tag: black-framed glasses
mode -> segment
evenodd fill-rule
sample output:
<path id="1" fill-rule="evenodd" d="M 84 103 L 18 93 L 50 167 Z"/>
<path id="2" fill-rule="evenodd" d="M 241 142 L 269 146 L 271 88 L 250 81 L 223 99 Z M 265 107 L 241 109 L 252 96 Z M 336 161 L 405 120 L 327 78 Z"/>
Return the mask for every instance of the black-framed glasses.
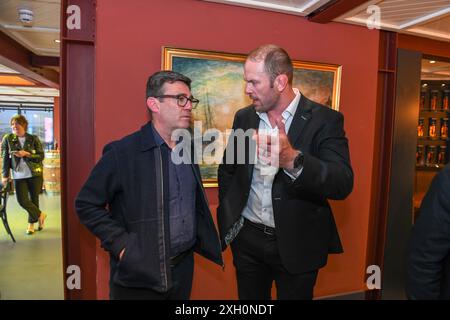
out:
<path id="1" fill-rule="evenodd" d="M 155 96 L 155 98 L 172 98 L 177 100 L 177 104 L 178 106 L 183 108 L 187 105 L 188 101 L 190 101 L 192 106 L 192 109 L 195 109 L 197 106 L 199 102 L 199 100 L 193 97 L 187 97 L 186 95 L 180 94 L 178 95 L 163 95 Z"/>

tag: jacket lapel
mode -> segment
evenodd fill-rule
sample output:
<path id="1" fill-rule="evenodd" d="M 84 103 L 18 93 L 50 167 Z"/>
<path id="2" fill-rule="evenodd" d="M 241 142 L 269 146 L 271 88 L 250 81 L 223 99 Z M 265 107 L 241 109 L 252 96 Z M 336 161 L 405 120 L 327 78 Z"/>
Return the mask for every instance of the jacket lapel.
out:
<path id="1" fill-rule="evenodd" d="M 257 130 L 259 127 L 259 123 L 260 119 L 253 107 L 253 111 L 249 120 L 249 124 L 248 129 L 252 129 Z M 248 180 L 250 184 L 251 182 L 253 173 L 254 165 L 253 163 L 249 163 L 248 167 L 247 165 L 248 175 Z M 249 159 L 249 160 L 253 161 L 250 159 Z M 250 143 L 249 146 L 250 148 Z"/>
<path id="2" fill-rule="evenodd" d="M 140 134 L 140 148 L 142 152 L 152 149 L 152 148 L 157 146 L 156 144 L 151 122 L 148 122 L 148 123 L 141 127 Z"/>
<path id="3" fill-rule="evenodd" d="M 32 143 L 32 135 L 31 135 L 27 133 L 26 135 L 25 133 L 25 141 L 23 147 L 24 150 L 29 151 L 33 149 L 31 147 Z"/>
<path id="4" fill-rule="evenodd" d="M 297 109 L 290 127 L 288 133 L 288 137 L 290 142 L 294 146 L 296 141 L 299 137 L 302 131 L 307 123 L 312 117 L 311 106 L 308 102 L 308 99 L 301 95 L 301 97 Z"/>
<path id="5" fill-rule="evenodd" d="M 10 144 L 10 148 L 12 151 L 16 151 L 21 150 L 21 146 L 17 135 L 13 134 L 11 135 Z"/>

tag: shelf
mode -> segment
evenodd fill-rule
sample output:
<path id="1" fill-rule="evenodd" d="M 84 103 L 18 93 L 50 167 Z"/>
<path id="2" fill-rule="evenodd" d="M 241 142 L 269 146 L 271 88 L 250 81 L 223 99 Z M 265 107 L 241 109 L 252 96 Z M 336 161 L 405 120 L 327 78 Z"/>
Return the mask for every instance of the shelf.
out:
<path id="1" fill-rule="evenodd" d="M 438 138 L 432 137 L 426 136 L 428 137 L 418 137 L 418 141 L 429 142 L 435 141 L 436 142 L 445 142 L 449 141 L 449 138 L 444 138 L 436 137 Z"/>
<path id="2" fill-rule="evenodd" d="M 448 117 L 450 112 L 450 110 L 428 110 L 420 109 L 419 112 L 420 115 L 425 114 L 433 115 L 437 117 L 441 116 L 446 117 Z"/>
<path id="3" fill-rule="evenodd" d="M 389 73 L 393 73 L 397 72 L 393 69 L 388 69 L 382 68 L 378 70 L 380 72 Z"/>
<path id="4" fill-rule="evenodd" d="M 423 171 L 440 171 L 443 167 L 444 169 L 445 165 L 433 166 L 422 166 L 416 165 L 416 170 Z"/>

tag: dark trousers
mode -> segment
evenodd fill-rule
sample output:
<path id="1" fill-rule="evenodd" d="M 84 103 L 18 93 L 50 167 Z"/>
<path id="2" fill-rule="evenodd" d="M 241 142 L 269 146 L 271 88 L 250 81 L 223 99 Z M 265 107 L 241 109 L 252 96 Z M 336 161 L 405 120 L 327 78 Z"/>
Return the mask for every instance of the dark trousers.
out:
<path id="1" fill-rule="evenodd" d="M 168 292 L 164 293 L 160 293 L 153 290 L 141 288 L 130 288 L 117 285 L 113 283 L 110 284 L 110 299 L 113 300 L 189 300 L 191 293 L 193 276 L 194 266 L 194 261 L 193 252 L 191 251 L 188 255 L 181 260 L 176 266 L 171 267 L 173 287 Z"/>
<path id="2" fill-rule="evenodd" d="M 238 294 L 240 300 L 270 300 L 272 284 L 274 280 L 277 290 L 277 299 L 284 300 L 292 299 L 311 300 L 313 297 L 313 289 L 316 281 L 318 270 L 314 270 L 310 272 L 298 274 L 291 274 L 282 265 L 278 250 L 276 237 L 265 233 L 261 230 L 245 222 L 244 225 L 237 236 L 231 244 L 234 265 L 237 273 Z"/>
<path id="3" fill-rule="evenodd" d="M 16 195 L 17 200 L 20 206 L 25 209 L 28 213 L 28 223 L 37 223 L 41 212 L 39 208 L 39 195 L 42 188 L 43 180 L 42 176 L 37 176 L 29 178 L 21 179 L 15 179 L 14 184 Z"/>

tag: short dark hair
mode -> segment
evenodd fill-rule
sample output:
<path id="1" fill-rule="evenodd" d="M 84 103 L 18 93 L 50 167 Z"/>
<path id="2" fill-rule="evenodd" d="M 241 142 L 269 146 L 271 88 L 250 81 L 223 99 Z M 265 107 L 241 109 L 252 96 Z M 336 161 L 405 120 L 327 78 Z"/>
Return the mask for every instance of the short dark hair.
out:
<path id="1" fill-rule="evenodd" d="M 165 83 L 173 83 L 179 81 L 185 83 L 191 90 L 191 79 L 187 77 L 180 73 L 172 71 L 160 71 L 155 73 L 148 78 L 146 89 L 146 98 L 158 96 L 163 94 L 162 89 Z"/>
<path id="2" fill-rule="evenodd" d="M 264 61 L 264 66 L 265 70 L 269 75 L 271 79 L 272 83 L 279 74 L 285 74 L 288 78 L 289 84 L 293 85 L 292 84 L 293 78 L 293 65 L 291 59 L 286 51 L 280 47 L 276 45 L 270 44 L 266 44 L 268 45 L 263 45 L 251 51 L 246 59 L 257 62 Z"/>
<path id="3" fill-rule="evenodd" d="M 14 124 L 13 123 L 13 122 L 17 122 L 20 125 L 24 127 L 25 131 L 27 131 L 28 123 L 27 119 L 22 115 L 14 115 L 10 120 L 10 125 Z"/>

